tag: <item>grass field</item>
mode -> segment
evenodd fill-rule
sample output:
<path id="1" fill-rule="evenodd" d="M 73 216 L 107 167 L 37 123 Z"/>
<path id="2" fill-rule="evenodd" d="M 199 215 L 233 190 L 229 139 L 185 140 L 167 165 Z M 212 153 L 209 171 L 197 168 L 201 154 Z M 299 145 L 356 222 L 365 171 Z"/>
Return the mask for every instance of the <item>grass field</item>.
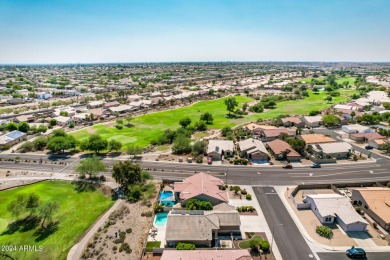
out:
<path id="1" fill-rule="evenodd" d="M 339 84 L 341 84 L 345 81 L 348 81 L 349 82 L 349 86 L 352 86 L 353 85 L 355 81 L 355 77 L 343 77 L 345 78 L 340 78 L 335 81 Z"/>
<path id="2" fill-rule="evenodd" d="M 85 192 L 79 193 L 74 190 L 74 186 L 69 182 L 61 181 L 55 181 L 51 182 L 47 181 L 10 190 L 0 192 L 0 245 L 34 245 L 43 247 L 43 252 L 34 252 L 22 253 L 24 252 L 9 253 L 16 259 L 65 259 L 69 250 L 88 227 L 105 211 L 115 203 L 110 198 L 106 197 L 100 192 Z M 32 192 L 36 194 L 40 197 L 41 201 L 54 200 L 58 202 L 60 206 L 60 211 L 54 216 L 54 220 L 59 220 L 59 230 L 40 241 L 36 241 L 37 236 L 34 236 L 35 229 L 25 231 L 19 230 L 12 234 L 2 234 L 7 228 L 8 224 L 15 220 L 7 211 L 7 205 L 19 194 Z"/>
<path id="3" fill-rule="evenodd" d="M 347 90 L 341 89 L 338 91 L 342 94 L 338 97 L 333 97 L 332 103 L 328 103 L 324 99 L 327 95 L 326 91 L 322 91 L 318 94 L 315 94 L 309 91 L 309 96 L 304 99 L 289 101 L 285 101 L 278 103 L 276 109 L 271 109 L 262 113 L 249 115 L 245 118 L 250 121 L 254 121 L 258 119 L 263 119 L 263 120 L 277 117 L 279 115 L 303 115 L 308 113 L 313 110 L 320 110 L 320 111 L 329 107 L 332 105 L 342 102 L 347 101 L 352 94 L 357 93 L 357 91 L 353 90 Z"/>
<path id="4" fill-rule="evenodd" d="M 136 117 L 131 121 L 134 126 L 129 128 L 125 127 L 120 130 L 113 125 L 109 127 L 102 124 L 97 125 L 72 133 L 79 141 L 84 140 L 92 133 L 96 133 L 109 140 L 114 139 L 119 141 L 124 145 L 122 150 L 126 151 L 129 144 L 133 143 L 142 147 L 147 145 L 154 139 L 161 135 L 166 128 L 175 129 L 179 128 L 179 120 L 186 117 L 191 118 L 192 122 L 198 121 L 202 113 L 208 112 L 212 113 L 214 120 L 213 125 L 209 126 L 211 128 L 216 128 L 218 129 L 228 125 L 233 126 L 246 122 L 244 118 L 237 119 L 227 118 L 226 115 L 227 114 L 226 107 L 224 103 L 224 99 L 217 99 L 219 100 L 206 101 L 202 101 L 187 107 L 148 114 Z M 240 108 L 243 103 L 252 101 L 251 98 L 241 96 L 237 96 L 236 99 L 240 104 Z"/>
<path id="5" fill-rule="evenodd" d="M 100 135 L 104 138 L 109 140 L 114 139 L 120 141 L 123 145 L 122 151 L 126 151 L 128 146 L 132 143 L 144 147 L 157 137 L 162 134 L 165 129 L 177 129 L 179 120 L 187 116 L 191 118 L 192 122 L 199 120 L 200 115 L 205 112 L 211 112 L 214 118 L 214 124 L 209 126 L 209 128 L 219 129 L 225 126 L 234 126 L 259 119 L 268 119 L 277 117 L 279 115 L 300 115 L 307 114 L 313 110 L 322 110 L 341 102 L 347 101 L 352 94 L 357 93 L 355 90 L 350 90 L 340 89 L 341 96 L 333 98 L 333 102 L 329 103 L 323 99 L 328 95 L 323 91 L 318 94 L 309 92 L 310 96 L 300 100 L 285 101 L 278 103 L 276 108 L 257 114 L 253 114 L 236 119 L 226 117 L 227 113 L 223 99 L 199 102 L 194 105 L 177 109 L 148 114 L 137 117 L 132 120 L 133 127 L 128 128 L 126 127 L 120 130 L 113 125 L 109 126 L 102 124 L 95 125 L 72 133 L 79 141 L 86 139 L 90 134 L 95 133 Z M 240 96 L 235 97 L 240 104 L 240 108 L 243 103 L 253 101 L 251 98 Z"/>
<path id="6" fill-rule="evenodd" d="M 149 241 L 148 243 L 147 241 L 146 248 L 146 252 L 153 252 L 153 248 L 160 248 L 161 241 Z"/>

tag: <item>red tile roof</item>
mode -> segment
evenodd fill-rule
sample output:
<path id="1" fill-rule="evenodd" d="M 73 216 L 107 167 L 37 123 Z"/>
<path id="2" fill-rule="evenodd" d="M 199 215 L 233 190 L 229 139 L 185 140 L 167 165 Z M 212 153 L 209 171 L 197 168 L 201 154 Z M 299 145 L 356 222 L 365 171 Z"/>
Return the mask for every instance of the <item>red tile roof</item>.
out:
<path id="1" fill-rule="evenodd" d="M 293 149 L 288 143 L 278 139 L 276 139 L 272 141 L 267 143 L 268 147 L 272 150 L 275 155 L 279 155 L 285 153 L 287 153 L 288 156 L 300 156 L 300 154 Z"/>
<path id="2" fill-rule="evenodd" d="M 218 199 L 218 200 L 227 202 L 229 201 L 228 196 L 226 190 L 220 190 L 218 187 L 224 185 L 224 182 L 220 179 L 212 176 L 202 172 L 191 176 L 183 180 L 183 182 L 174 182 L 174 192 L 180 192 L 180 198 L 184 200 L 190 199 L 202 194 Z"/>

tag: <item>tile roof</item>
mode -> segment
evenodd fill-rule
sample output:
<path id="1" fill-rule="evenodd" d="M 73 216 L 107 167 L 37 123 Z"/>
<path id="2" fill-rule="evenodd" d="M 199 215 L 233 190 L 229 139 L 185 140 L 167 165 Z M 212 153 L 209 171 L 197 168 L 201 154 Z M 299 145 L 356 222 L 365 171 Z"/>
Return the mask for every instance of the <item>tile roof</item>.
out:
<path id="1" fill-rule="evenodd" d="M 290 133 L 287 129 L 283 128 L 277 128 L 279 129 L 264 130 L 263 133 L 265 137 L 278 137 L 281 133 L 285 133 L 289 135 L 287 136 L 294 136 L 295 134 L 291 132 Z"/>
<path id="2" fill-rule="evenodd" d="M 381 135 L 377 132 L 372 132 L 370 133 L 359 133 L 351 134 L 348 136 L 357 138 L 362 137 L 363 137 L 368 140 L 381 139 L 385 139 L 387 138 Z"/>
<path id="3" fill-rule="evenodd" d="M 174 182 L 174 192 L 180 192 L 180 199 L 186 200 L 197 196 L 203 194 L 214 198 L 218 200 L 227 202 L 229 201 L 228 196 L 226 190 L 220 190 L 218 186 L 224 185 L 224 182 L 220 179 L 212 176 L 202 172 L 191 176 L 185 179 L 181 182 Z"/>
<path id="4" fill-rule="evenodd" d="M 292 122 L 293 123 L 298 124 L 302 123 L 302 120 L 300 118 L 296 117 L 285 117 L 287 118 L 283 118 L 280 120 L 284 123 Z"/>
<path id="5" fill-rule="evenodd" d="M 332 138 L 326 136 L 322 134 L 302 134 L 301 137 L 306 143 L 307 144 L 321 143 L 336 142 L 336 140 Z"/>
<path id="6" fill-rule="evenodd" d="M 300 154 L 293 149 L 287 142 L 277 139 L 267 143 L 268 147 L 272 150 L 274 154 L 278 155 L 282 154 L 287 151 L 287 155 L 290 156 L 300 156 Z"/>
<path id="7" fill-rule="evenodd" d="M 268 152 L 264 145 L 262 141 L 255 139 L 252 138 L 248 138 L 248 139 L 241 141 L 238 144 L 240 148 L 241 152 L 246 151 L 249 153 L 253 153 L 254 152 L 259 151 L 263 153 L 268 154 Z"/>
<path id="8" fill-rule="evenodd" d="M 320 116 L 306 116 L 302 117 L 305 118 L 303 119 L 310 123 L 321 122 L 323 117 L 324 116 L 318 115 Z"/>
<path id="9" fill-rule="evenodd" d="M 372 211 L 387 223 L 390 223 L 390 189 L 388 188 L 372 187 L 368 187 L 364 188 L 357 188 L 352 190 L 358 192 L 359 192 L 364 199 L 368 205 L 371 211 Z"/>

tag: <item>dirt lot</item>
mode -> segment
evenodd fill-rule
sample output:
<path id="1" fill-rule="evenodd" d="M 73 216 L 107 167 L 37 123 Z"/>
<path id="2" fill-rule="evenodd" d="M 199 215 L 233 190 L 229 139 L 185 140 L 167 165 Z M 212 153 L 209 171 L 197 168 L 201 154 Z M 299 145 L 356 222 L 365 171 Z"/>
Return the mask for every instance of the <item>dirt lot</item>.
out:
<path id="1" fill-rule="evenodd" d="M 125 202 L 116 210 L 109 217 L 104 226 L 100 227 L 98 231 L 89 242 L 86 249 L 84 251 L 81 259 L 140 259 L 149 228 L 153 219 L 153 206 L 157 200 L 157 191 L 153 198 L 145 203 L 141 201 L 134 203 Z M 125 250 L 128 244 L 130 250 Z M 145 214 L 146 212 L 148 216 L 140 216 Z"/>

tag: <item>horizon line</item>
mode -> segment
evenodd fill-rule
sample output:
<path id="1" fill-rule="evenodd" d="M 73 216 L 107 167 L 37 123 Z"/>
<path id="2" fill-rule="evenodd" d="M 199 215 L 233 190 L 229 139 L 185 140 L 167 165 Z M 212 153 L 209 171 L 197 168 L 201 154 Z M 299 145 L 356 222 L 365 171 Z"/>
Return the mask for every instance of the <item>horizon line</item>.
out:
<path id="1" fill-rule="evenodd" d="M 119 64 L 117 65 L 128 64 L 176 64 L 207 63 L 322 63 L 326 64 L 333 63 L 344 64 L 348 63 L 361 64 L 390 64 L 390 61 L 278 61 L 274 60 L 264 61 L 238 61 L 231 60 L 233 61 L 148 61 L 126 62 L 66 62 L 52 63 L 54 62 L 42 63 L 0 63 L 0 66 L 35 66 L 44 65 L 48 66 L 59 65 L 105 65 L 109 64 L 112 65 Z"/>

